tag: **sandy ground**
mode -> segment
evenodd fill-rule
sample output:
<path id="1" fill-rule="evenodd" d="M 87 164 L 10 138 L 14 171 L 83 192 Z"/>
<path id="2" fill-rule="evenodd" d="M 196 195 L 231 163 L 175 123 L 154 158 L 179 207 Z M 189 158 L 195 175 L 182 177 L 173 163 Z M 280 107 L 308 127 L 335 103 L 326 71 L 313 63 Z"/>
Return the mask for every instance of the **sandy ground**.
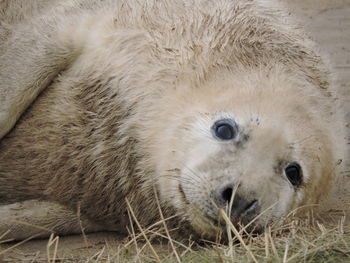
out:
<path id="1" fill-rule="evenodd" d="M 337 79 L 336 82 L 340 96 L 344 101 L 348 115 L 348 120 L 350 123 L 350 0 L 296 0 L 292 1 L 284 0 L 278 0 L 289 8 L 292 16 L 298 17 L 308 33 L 319 45 L 321 50 L 329 59 L 332 65 Z M 106 251 L 116 246 L 120 241 L 116 235 L 112 233 L 99 233 L 88 235 L 86 240 L 80 236 L 76 236 L 60 237 L 58 244 L 57 257 L 61 259 L 74 259 L 77 261 L 82 258 L 87 259 L 92 259 L 98 257 L 103 249 Z M 12 248 L 13 244 L 9 245 L 2 245 L 0 248 L 0 262 L 46 262 L 48 257 L 47 252 L 49 252 L 52 259 L 55 248 L 55 242 L 48 246 L 48 240 L 33 240 Z M 339 187 L 333 191 L 336 193 L 332 201 L 340 199 L 343 207 L 345 202 L 350 203 L 350 175 L 343 175 L 340 179 Z"/>

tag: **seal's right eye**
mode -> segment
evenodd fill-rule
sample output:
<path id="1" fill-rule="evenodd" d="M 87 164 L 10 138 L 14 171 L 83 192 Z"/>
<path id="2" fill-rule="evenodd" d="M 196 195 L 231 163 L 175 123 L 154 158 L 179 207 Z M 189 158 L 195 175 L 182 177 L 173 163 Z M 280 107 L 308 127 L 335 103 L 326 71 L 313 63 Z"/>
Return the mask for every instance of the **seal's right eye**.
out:
<path id="1" fill-rule="evenodd" d="M 237 125 L 233 120 L 227 119 L 222 119 L 224 120 L 220 120 L 216 121 L 212 128 L 213 134 L 214 132 L 215 137 L 221 140 L 230 140 L 234 139 L 237 135 L 238 131 Z"/>

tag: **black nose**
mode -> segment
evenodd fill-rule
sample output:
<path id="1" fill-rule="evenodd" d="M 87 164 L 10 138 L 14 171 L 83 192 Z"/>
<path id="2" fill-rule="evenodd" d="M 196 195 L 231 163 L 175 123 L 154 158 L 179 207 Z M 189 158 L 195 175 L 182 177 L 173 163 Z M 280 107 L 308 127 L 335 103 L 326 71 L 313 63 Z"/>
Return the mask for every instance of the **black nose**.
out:
<path id="1" fill-rule="evenodd" d="M 231 210 L 231 214 L 230 216 L 233 221 L 245 219 L 242 221 L 247 221 L 248 218 L 251 218 L 258 214 L 258 200 L 252 197 L 246 196 L 242 193 L 241 194 L 240 188 L 236 189 L 231 184 L 227 186 L 216 189 L 213 193 L 214 200 L 216 204 L 219 208 L 223 208 L 228 206 L 232 202 Z M 231 201 L 232 197 L 234 199 Z"/>

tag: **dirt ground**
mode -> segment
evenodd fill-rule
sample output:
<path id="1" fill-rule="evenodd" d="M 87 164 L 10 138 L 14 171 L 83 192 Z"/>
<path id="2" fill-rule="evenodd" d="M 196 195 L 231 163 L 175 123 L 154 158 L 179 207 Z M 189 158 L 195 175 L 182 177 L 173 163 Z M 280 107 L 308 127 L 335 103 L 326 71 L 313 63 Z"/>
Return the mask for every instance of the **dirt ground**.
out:
<path id="1" fill-rule="evenodd" d="M 287 6 L 290 10 L 290 14 L 299 18 L 301 23 L 309 34 L 319 45 L 321 50 L 329 59 L 332 65 L 337 79 L 336 83 L 340 96 L 344 102 L 348 116 L 348 120 L 350 123 L 350 0 L 296 0 L 292 1 L 284 0 L 278 0 L 283 4 Z M 77 260 L 83 257 L 86 259 L 93 259 L 99 256 L 102 250 L 107 250 L 115 247 L 120 241 L 116 235 L 112 233 L 98 233 L 88 235 L 86 240 L 80 236 L 71 236 L 59 238 L 57 254 L 57 258 L 64 259 L 68 259 L 73 257 Z M 47 261 L 49 251 L 51 259 L 55 249 L 55 242 L 49 244 L 47 240 L 32 240 L 19 245 L 14 249 L 13 244 L 9 245 L 2 245 L 0 248 L 0 262 L 28 262 Z M 338 203 L 341 208 L 350 207 L 350 176 L 345 174 L 339 179 L 339 187 L 334 190 L 333 196 L 330 200 L 330 203 Z"/>

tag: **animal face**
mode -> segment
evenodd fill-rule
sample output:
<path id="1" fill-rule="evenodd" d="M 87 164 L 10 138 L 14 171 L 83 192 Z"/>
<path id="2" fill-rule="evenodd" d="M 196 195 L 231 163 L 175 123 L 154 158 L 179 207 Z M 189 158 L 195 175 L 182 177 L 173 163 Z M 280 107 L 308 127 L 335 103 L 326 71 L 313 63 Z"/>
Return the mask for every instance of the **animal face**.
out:
<path id="1" fill-rule="evenodd" d="M 258 123 L 254 120 L 249 120 L 241 125 L 231 120 L 235 125 L 231 126 L 228 121 L 226 112 L 225 119 L 213 120 L 209 118 L 203 121 L 193 130 L 200 130 L 202 134 L 198 133 L 193 135 L 193 142 L 187 153 L 187 158 L 181 167 L 181 172 L 179 176 L 179 191 L 182 195 L 183 202 L 196 209 L 198 214 L 212 221 L 214 225 L 220 222 L 219 212 L 220 208 L 228 211 L 233 223 L 246 225 L 256 218 L 254 227 L 262 228 L 270 222 L 282 217 L 295 208 L 303 201 L 308 182 L 314 173 L 308 167 L 313 166 L 312 160 L 304 157 L 305 151 L 300 149 L 304 146 L 295 144 L 300 140 L 292 135 L 287 135 L 283 127 L 272 126 L 262 120 Z M 215 131 L 209 124 L 214 123 Z M 209 128 L 204 132 L 204 125 Z M 237 133 L 232 137 L 234 129 Z M 220 128 L 216 127 L 219 122 Z"/>
<path id="2" fill-rule="evenodd" d="M 250 79 L 245 81 L 235 78 L 237 87 L 233 80 L 203 85 L 201 94 L 196 94 L 183 103 L 184 115 L 173 121 L 177 128 L 172 127 L 172 133 L 165 136 L 170 152 L 164 155 L 170 161 L 159 178 L 159 187 L 162 196 L 188 218 L 198 232 L 212 235 L 222 227 L 223 221 L 220 215 L 220 209 L 225 210 L 234 224 L 250 225 L 250 229 L 261 230 L 267 225 L 280 219 L 298 207 L 317 203 L 321 195 L 327 191 L 327 183 L 333 172 L 334 158 L 330 149 L 331 138 L 327 132 L 329 128 L 315 112 L 311 101 L 300 90 L 300 86 L 277 76 L 266 78 L 253 74 Z"/>

